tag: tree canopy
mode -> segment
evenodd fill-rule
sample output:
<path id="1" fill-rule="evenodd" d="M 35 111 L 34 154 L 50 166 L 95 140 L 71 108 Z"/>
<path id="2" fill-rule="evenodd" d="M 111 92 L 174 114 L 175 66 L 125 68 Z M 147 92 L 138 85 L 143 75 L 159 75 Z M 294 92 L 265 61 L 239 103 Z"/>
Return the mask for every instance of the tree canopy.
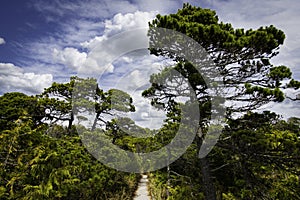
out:
<path id="1" fill-rule="evenodd" d="M 219 77 L 228 91 L 225 95 L 226 100 L 231 103 L 227 108 L 229 113 L 253 110 L 271 101 L 280 102 L 284 100 L 284 94 L 281 90 L 288 87 L 298 88 L 299 82 L 292 79 L 292 73 L 288 67 L 284 66 L 275 66 L 271 63 L 271 59 L 279 53 L 279 48 L 283 44 L 285 37 L 285 33 L 272 25 L 258 28 L 257 30 L 234 29 L 231 24 L 220 22 L 215 11 L 193 6 L 189 4 L 184 4 L 183 8 L 178 10 L 177 14 L 161 15 L 157 15 L 155 19 L 149 23 L 150 29 L 149 33 L 150 44 L 159 41 L 159 33 L 155 29 L 151 30 L 151 28 L 164 28 L 174 30 L 184 34 L 191 38 L 203 47 L 213 61 L 219 72 Z M 193 88 L 200 93 L 204 93 L 209 88 L 205 87 L 205 83 L 199 77 L 197 70 L 193 69 L 189 61 L 182 57 L 182 55 L 167 51 L 162 48 L 149 48 L 152 54 L 160 56 L 166 56 L 171 58 L 178 62 L 174 68 L 181 73 L 184 77 L 188 79 Z M 156 84 L 152 84 L 151 89 L 152 93 L 158 92 L 161 87 Z M 176 46 L 176 38 L 170 37 L 169 42 L 173 44 L 174 48 L 180 49 L 180 46 Z M 166 73 L 161 73 L 156 76 L 164 77 Z M 282 82 L 284 79 L 286 84 Z"/>

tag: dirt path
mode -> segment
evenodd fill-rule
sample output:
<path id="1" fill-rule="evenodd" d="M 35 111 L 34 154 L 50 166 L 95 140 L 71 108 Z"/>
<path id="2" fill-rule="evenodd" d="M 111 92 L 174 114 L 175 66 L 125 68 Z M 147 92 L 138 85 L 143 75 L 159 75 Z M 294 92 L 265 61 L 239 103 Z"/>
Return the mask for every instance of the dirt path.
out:
<path id="1" fill-rule="evenodd" d="M 134 200 L 151 200 L 148 190 L 148 176 L 146 175 L 142 175 L 142 177 L 138 185 L 138 190 L 137 188 L 136 194 L 134 198 Z"/>

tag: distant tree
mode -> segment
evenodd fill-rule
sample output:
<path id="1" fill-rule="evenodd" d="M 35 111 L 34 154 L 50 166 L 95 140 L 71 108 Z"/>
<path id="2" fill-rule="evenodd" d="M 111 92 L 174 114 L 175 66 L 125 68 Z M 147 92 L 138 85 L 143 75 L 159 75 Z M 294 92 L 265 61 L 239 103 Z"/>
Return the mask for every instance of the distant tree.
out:
<path id="1" fill-rule="evenodd" d="M 18 120 L 26 120 L 30 119 L 34 122 L 33 123 L 32 125 L 36 126 L 42 123 L 41 121 L 43 118 L 43 112 L 38 105 L 38 101 L 36 97 L 32 96 L 28 96 L 25 94 L 17 92 L 13 92 L 9 93 L 5 93 L 3 96 L 0 97 L 0 108 L 1 106 L 0 115 L 0 130 L 5 130 L 5 129 L 9 130 L 15 126 L 15 122 Z"/>
<path id="2" fill-rule="evenodd" d="M 115 124 L 114 127 L 117 124 L 113 123 L 108 123 L 109 118 L 108 117 L 105 121 L 104 117 L 108 115 L 112 117 L 111 118 L 117 117 L 116 115 L 119 113 L 134 112 L 135 110 L 135 106 L 134 108 L 132 97 L 131 99 L 130 95 L 123 91 L 116 89 L 110 89 L 109 91 L 101 94 L 99 100 L 97 99 L 95 106 L 95 109 L 96 115 L 92 128 L 93 131 L 96 127 L 97 123 L 99 120 L 103 122 L 108 127 L 112 127 L 112 124 Z"/>
<path id="3" fill-rule="evenodd" d="M 71 77 L 70 82 L 66 83 L 53 83 L 51 87 L 45 89 L 45 90 L 39 97 L 39 103 L 41 107 L 45 110 L 45 120 L 51 120 L 52 122 L 61 121 L 68 121 L 68 129 L 70 130 L 74 121 L 76 115 L 80 116 L 80 120 L 85 115 L 89 115 L 94 114 L 95 118 L 94 122 L 92 126 L 92 130 L 96 129 L 97 121 L 102 121 L 106 123 L 102 115 L 112 115 L 114 111 L 127 112 L 134 111 L 134 107 L 132 104 L 132 98 L 126 93 L 122 91 L 115 89 L 111 89 L 107 92 L 104 92 L 98 85 L 96 79 L 90 78 L 85 79 L 77 77 Z"/>
<path id="4" fill-rule="evenodd" d="M 69 83 L 58 83 L 54 82 L 49 88 L 45 88 L 44 92 L 40 95 L 38 96 L 39 98 L 39 102 L 40 106 L 44 109 L 45 115 L 45 120 L 50 120 L 51 122 L 64 121 L 68 121 L 68 128 L 71 129 L 72 124 L 74 120 L 74 114 L 72 110 L 72 94 L 75 82 L 75 81 L 77 77 L 71 77 Z"/>

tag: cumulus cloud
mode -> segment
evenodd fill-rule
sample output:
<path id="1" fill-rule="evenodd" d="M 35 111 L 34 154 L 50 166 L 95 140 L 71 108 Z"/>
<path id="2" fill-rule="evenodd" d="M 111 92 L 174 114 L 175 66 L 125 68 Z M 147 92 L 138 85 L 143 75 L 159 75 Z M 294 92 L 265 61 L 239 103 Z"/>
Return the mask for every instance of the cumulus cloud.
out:
<path id="1" fill-rule="evenodd" d="M 72 69 L 78 70 L 77 69 L 84 64 L 87 58 L 87 54 L 84 52 L 80 52 L 76 49 L 74 48 L 68 47 L 61 50 L 59 50 L 55 48 L 53 50 L 53 57 L 57 62 L 65 65 Z"/>
<path id="2" fill-rule="evenodd" d="M 0 45 L 5 44 L 6 43 L 4 39 L 5 38 L 0 37 Z"/>
<path id="3" fill-rule="evenodd" d="M 158 13 L 155 11 L 145 12 L 137 11 L 133 13 L 121 14 L 122 13 L 117 14 L 110 20 L 106 20 L 105 23 L 105 29 L 104 34 L 110 36 L 116 33 L 117 33 L 138 28 L 147 28 L 148 26 L 148 22 L 152 20 Z"/>
<path id="4" fill-rule="evenodd" d="M 129 112 L 128 116 L 135 121 L 137 125 L 144 127 L 146 127 L 152 129 L 159 129 L 163 123 L 163 119 L 164 121 L 166 118 L 166 113 L 165 115 L 164 111 L 155 109 L 150 105 L 150 100 L 142 98 L 135 98 L 136 100 L 134 103 L 136 108 L 136 112 L 130 113 Z"/>
<path id="5" fill-rule="evenodd" d="M 121 14 L 122 13 L 117 14 L 110 20 L 105 20 L 104 25 L 104 30 L 102 35 L 94 37 L 87 41 L 81 43 L 81 47 L 83 47 L 85 51 L 80 51 L 78 47 L 66 47 L 61 49 L 54 47 L 52 55 L 55 61 L 68 67 L 81 75 L 100 75 L 106 72 L 111 73 L 115 68 L 112 63 L 121 56 L 127 53 L 141 48 L 145 49 L 148 48 L 147 26 L 148 26 L 147 22 L 154 18 L 157 12 L 144 12 L 136 11 L 135 13 Z"/>
<path id="6" fill-rule="evenodd" d="M 111 42 L 120 38 L 120 35 L 116 35 L 125 32 L 126 35 L 131 34 L 135 34 L 141 37 L 134 37 L 135 41 L 129 41 L 128 44 L 124 44 L 127 46 L 139 42 L 139 40 L 145 43 L 146 31 L 142 28 L 146 29 L 148 26 L 148 22 L 154 18 L 157 12 L 143 12 L 137 11 L 133 13 L 121 14 L 122 13 L 116 14 L 111 20 L 105 20 L 104 26 L 105 28 L 101 36 L 97 36 L 88 41 L 81 43 L 82 46 L 90 50 L 94 50 L 98 46 L 102 46 L 107 40 L 111 40 L 109 46 L 112 46 Z M 117 50 L 120 46 L 113 49 L 105 49 L 105 50 Z"/>
<path id="7" fill-rule="evenodd" d="M 40 1 L 34 6 L 37 10 L 57 16 L 65 17 L 73 13 L 78 13 L 79 17 L 84 14 L 84 19 L 77 20 L 72 20 L 69 25 L 63 24 L 63 30 L 65 31 L 60 38 L 64 42 L 60 46 L 66 47 L 67 46 L 80 49 L 79 42 L 82 46 L 81 47 L 86 48 L 87 60 L 81 67 L 81 71 L 94 71 L 96 68 L 100 74 L 106 71 L 110 72 L 115 68 L 110 64 L 106 64 L 117 58 L 112 53 L 113 51 L 116 55 L 120 52 L 121 48 L 110 41 L 111 36 L 140 27 L 148 27 L 147 23 L 153 19 L 158 12 L 164 14 L 174 12 L 182 6 L 182 1 L 175 2 L 170 0 L 163 3 L 159 1 L 129 1 L 119 0 L 113 4 L 106 0 L 99 1 L 93 0 L 88 3 L 84 3 L 77 1 L 70 3 L 55 0 L 51 3 L 44 3 Z M 244 1 L 234 2 L 236 1 L 217 1 L 189 2 L 195 5 L 202 6 L 208 6 L 216 10 L 221 20 L 232 23 L 235 27 L 256 28 L 262 25 L 266 25 L 273 24 L 282 29 L 286 32 L 287 36 L 286 44 L 283 46 L 281 54 L 279 54 L 278 59 L 273 59 L 278 63 L 282 64 L 282 60 L 286 61 L 291 68 L 295 69 L 299 62 L 295 56 L 291 59 L 291 54 L 299 48 L 298 40 L 299 36 L 299 22 L 295 17 L 298 11 L 294 1 L 289 3 L 269 0 L 263 2 L 254 0 L 254 2 Z M 105 43 L 108 39 L 110 48 L 108 49 Z M 137 42 L 132 40 L 126 47 Z M 71 65 L 67 65 L 73 69 L 78 69 Z M 111 14 L 115 14 L 111 19 L 107 19 L 113 15 Z M 100 21 L 104 16 L 106 20 Z M 62 47 L 60 51 L 66 51 Z M 93 12 L 98 9 L 100 12 Z M 145 11 L 135 11 L 138 9 Z M 107 52 L 99 52 L 99 49 L 103 51 Z M 68 63 L 73 62 L 65 60 Z M 102 47 L 107 49 L 100 49 Z"/>
<path id="8" fill-rule="evenodd" d="M 101 22 L 93 22 L 86 20 L 79 20 L 71 21 L 71 25 L 64 25 L 61 34 L 53 35 L 43 38 L 32 45 L 31 49 L 35 50 L 39 49 L 37 53 L 31 52 L 42 62 L 49 63 L 52 65 L 58 65 L 67 67 L 70 71 L 75 72 L 80 76 L 91 76 L 97 78 L 102 76 L 106 79 L 100 81 L 100 86 L 104 89 L 116 88 L 121 89 L 127 92 L 133 97 L 137 112 L 129 116 L 139 124 L 151 128 L 158 128 L 166 115 L 162 112 L 158 112 L 152 109 L 148 101 L 141 96 L 142 91 L 148 87 L 149 76 L 157 69 L 156 58 L 150 56 L 148 50 L 145 57 L 145 52 L 141 54 L 129 54 L 140 49 L 147 49 L 149 43 L 147 33 L 148 21 L 152 20 L 158 12 L 154 11 L 148 12 L 134 11 L 136 12 L 124 14 L 120 13 L 114 15 L 111 19 L 107 19 Z M 68 70 L 61 73 L 67 74 Z M 91 29 L 90 22 L 93 27 Z M 82 34 L 77 33 L 82 32 Z"/>
<path id="9" fill-rule="evenodd" d="M 16 91 L 32 94 L 36 94 L 42 92 L 44 88 L 48 87 L 51 85 L 52 81 L 52 75 L 50 74 L 37 74 L 29 72 L 24 72 L 25 70 L 21 68 L 10 63 L 0 63 L 0 83 L 1 87 L 0 92 L 1 93 Z"/>

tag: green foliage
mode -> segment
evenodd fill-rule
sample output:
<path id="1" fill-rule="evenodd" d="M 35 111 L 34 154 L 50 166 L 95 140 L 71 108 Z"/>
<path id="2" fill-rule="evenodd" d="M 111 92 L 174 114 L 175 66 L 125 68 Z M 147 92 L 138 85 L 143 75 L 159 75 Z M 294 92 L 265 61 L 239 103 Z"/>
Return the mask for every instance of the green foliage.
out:
<path id="1" fill-rule="evenodd" d="M 43 118 L 43 112 L 37 105 L 38 101 L 37 98 L 36 98 L 32 96 L 28 96 L 22 93 L 14 92 L 10 93 L 7 93 L 0 97 L 0 108 L 1 106 L 0 115 L 0 131 L 3 130 L 9 130 L 15 126 L 15 122 L 19 119 L 25 120 L 26 121 L 27 119 L 31 119 L 33 123 L 32 125 L 37 125 L 41 123 L 41 119 Z"/>
<path id="2" fill-rule="evenodd" d="M 71 129 L 74 119 L 74 115 L 83 111 L 79 108 L 83 108 L 88 111 L 93 110 L 95 104 L 93 101 L 97 95 L 101 96 L 102 92 L 98 87 L 96 79 L 90 78 L 85 79 L 77 77 L 71 77 L 70 82 L 66 83 L 58 83 L 54 82 L 50 87 L 45 89 L 41 95 L 38 95 L 39 101 L 39 106 L 44 109 L 45 114 L 43 115 L 45 116 L 44 120 L 50 120 L 51 122 L 62 121 L 68 121 L 68 128 Z"/>
<path id="3" fill-rule="evenodd" d="M 279 87 L 280 85 L 280 81 L 281 81 L 286 78 L 291 78 L 292 73 L 289 68 L 288 68 L 285 66 L 276 66 L 278 67 L 274 67 L 270 69 L 270 71 L 269 75 L 276 83 L 276 87 Z"/>
<path id="4" fill-rule="evenodd" d="M 257 30 L 251 30 L 244 31 L 244 29 L 234 29 L 231 24 L 219 22 L 216 12 L 211 10 L 193 6 L 189 4 L 185 4 L 177 13 L 164 16 L 159 15 L 150 23 L 150 27 L 162 27 L 175 30 L 185 34 L 198 42 L 205 48 L 211 50 L 213 49 L 224 50 L 228 52 L 235 52 L 238 54 L 246 49 L 251 49 L 251 54 L 255 54 L 272 53 L 279 45 L 283 44 L 285 37 L 284 33 L 273 26 L 262 27 Z"/>
<path id="5" fill-rule="evenodd" d="M 230 121 L 229 125 L 222 136 L 214 151 L 215 158 L 212 157 L 212 163 L 216 168 L 214 175 L 218 177 L 218 183 L 223 193 L 224 198 L 230 196 L 234 196 L 234 199 L 255 199 L 259 198 L 272 199 L 295 199 L 299 198 L 297 193 L 299 185 L 294 178 L 298 176 L 300 163 L 298 158 L 299 152 L 299 127 L 295 129 L 284 121 L 280 121 L 274 113 L 265 112 L 261 114 L 254 113 L 250 113 L 239 119 Z M 287 187 L 287 182 L 291 183 L 290 180 L 295 180 Z M 281 193 L 283 187 L 287 190 Z M 280 197 L 280 193 L 285 195 Z M 220 169 L 216 166 L 222 166 Z"/>
<path id="6" fill-rule="evenodd" d="M 133 101 L 129 94 L 123 91 L 115 89 L 110 89 L 107 94 L 108 94 L 108 100 L 111 104 L 111 109 L 114 109 L 118 111 L 127 112 L 134 112 L 135 110 L 134 106 L 132 105 Z"/>
<path id="7" fill-rule="evenodd" d="M 30 121 L 26 123 L 20 123 L 15 129 L 3 131 L 0 139 L 1 162 L 1 168 L 0 172 L 1 178 L 0 189 L 0 199 L 99 199 L 111 199 L 123 196 L 124 199 L 130 199 L 133 194 L 136 187 L 138 177 L 134 174 L 123 173 L 109 168 L 100 163 L 87 152 L 78 136 L 69 136 L 67 129 L 60 129 L 61 138 L 54 138 L 49 136 L 54 129 L 48 130 L 48 135 L 45 134 L 45 128 L 30 129 Z"/>
<path id="8" fill-rule="evenodd" d="M 273 89 L 261 87 L 259 86 L 255 86 L 251 87 L 251 84 L 247 83 L 245 85 L 245 94 L 247 94 L 252 95 L 251 100 L 253 100 L 258 96 L 260 96 L 267 100 L 273 97 L 275 102 L 282 102 L 284 99 L 284 93 L 278 88 Z"/>
<path id="9" fill-rule="evenodd" d="M 113 111 L 129 112 L 134 110 L 131 97 L 127 93 L 112 89 L 105 93 L 98 86 L 95 79 L 83 79 L 72 76 L 69 83 L 54 83 L 41 94 L 36 97 L 32 97 L 19 93 L 8 93 L 0 97 L 0 103 L 2 107 L 1 113 L 0 154 L 1 165 L 0 169 L 0 199 L 122 199 L 131 199 L 136 188 L 139 175 L 119 172 L 103 165 L 90 154 L 82 143 L 73 124 L 75 114 L 83 113 L 77 120 L 86 120 L 85 113 L 95 112 L 98 114 Z M 69 121 L 69 127 L 64 127 L 57 124 L 61 121 Z M 87 131 L 81 125 L 80 130 Z"/>
<path id="10" fill-rule="evenodd" d="M 288 85 L 288 87 L 295 88 L 293 89 L 298 89 L 300 86 L 300 82 L 293 79 L 291 80 L 290 81 Z"/>
<path id="11" fill-rule="evenodd" d="M 299 199 L 299 188 L 300 161 L 299 163 L 300 128 L 296 120 L 283 121 L 274 113 L 268 112 L 260 113 L 249 113 L 240 118 L 229 121 L 228 125 L 216 146 L 207 158 L 210 162 L 210 170 L 214 185 L 216 189 L 217 199 Z M 166 168 L 157 171 L 150 176 L 150 186 L 153 196 L 157 199 L 205 199 L 204 190 L 203 174 L 199 168 L 200 164 L 197 158 L 197 146 L 195 141 L 188 149 L 184 155 L 169 166 L 170 169 Z"/>
<path id="12" fill-rule="evenodd" d="M 111 89 L 106 92 L 99 88 L 96 78 L 87 78 L 85 79 L 77 77 L 71 77 L 69 83 L 53 83 L 51 87 L 45 89 L 45 91 L 40 95 L 38 95 L 39 99 L 38 104 L 44 111 L 44 120 L 54 123 L 58 121 L 68 121 L 68 129 L 71 129 L 76 116 L 79 116 L 79 120 L 85 119 L 83 115 L 88 115 L 96 113 L 96 115 L 92 129 L 95 129 L 98 121 L 108 123 L 103 119 L 105 115 L 110 115 L 114 112 L 131 112 L 135 111 L 131 96 L 124 92 L 116 89 Z"/>

